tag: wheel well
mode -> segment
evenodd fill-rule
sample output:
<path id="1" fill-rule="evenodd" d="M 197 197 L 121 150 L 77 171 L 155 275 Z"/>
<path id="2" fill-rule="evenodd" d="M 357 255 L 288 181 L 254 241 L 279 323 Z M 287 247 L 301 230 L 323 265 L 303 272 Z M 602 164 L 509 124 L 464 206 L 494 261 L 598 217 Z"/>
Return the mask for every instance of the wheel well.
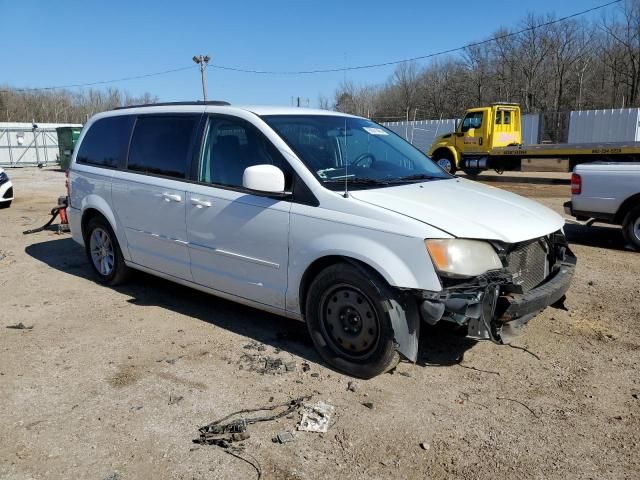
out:
<path id="1" fill-rule="evenodd" d="M 455 159 L 453 154 L 449 149 L 445 148 L 440 148 L 436 150 L 435 150 L 432 156 L 436 160 L 443 157 L 447 158 L 453 162 Z"/>
<path id="2" fill-rule="evenodd" d="M 101 212 L 93 208 L 89 208 L 84 211 L 81 221 L 81 229 L 83 238 L 86 238 L 86 226 L 92 218 L 100 217 L 104 219 L 108 224 L 108 221 Z"/>
<path id="3" fill-rule="evenodd" d="M 630 210 L 636 206 L 640 204 L 640 192 L 628 198 L 623 202 L 618 210 L 613 220 L 617 223 L 622 223 L 625 217 Z"/>
<path id="4" fill-rule="evenodd" d="M 367 264 L 354 258 L 345 256 L 334 255 L 330 256 L 322 257 L 314 261 L 306 270 L 303 275 L 300 283 L 299 300 L 300 310 L 303 316 L 305 315 L 306 299 L 310 285 L 321 271 L 330 266 L 341 263 L 350 264 L 364 269 L 370 274 L 378 276 L 383 281 L 387 283 L 383 276 L 373 268 Z"/>

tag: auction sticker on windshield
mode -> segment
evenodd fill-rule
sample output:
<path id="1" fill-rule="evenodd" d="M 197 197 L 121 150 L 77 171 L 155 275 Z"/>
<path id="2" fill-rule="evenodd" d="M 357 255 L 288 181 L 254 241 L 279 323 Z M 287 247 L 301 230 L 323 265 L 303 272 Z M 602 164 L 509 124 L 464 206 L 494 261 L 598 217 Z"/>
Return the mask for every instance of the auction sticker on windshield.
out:
<path id="1" fill-rule="evenodd" d="M 382 129 L 374 127 L 363 127 L 363 129 L 367 132 L 372 135 L 387 135 L 389 134 Z"/>

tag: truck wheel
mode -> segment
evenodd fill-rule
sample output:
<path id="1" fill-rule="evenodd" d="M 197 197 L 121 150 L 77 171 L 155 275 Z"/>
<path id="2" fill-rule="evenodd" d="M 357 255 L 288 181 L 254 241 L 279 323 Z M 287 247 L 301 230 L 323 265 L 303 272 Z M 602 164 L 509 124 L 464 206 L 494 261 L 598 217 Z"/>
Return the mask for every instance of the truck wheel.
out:
<path id="1" fill-rule="evenodd" d="M 457 169 L 454 160 L 449 156 L 441 156 L 434 162 L 442 168 L 442 169 L 451 174 L 455 174 Z"/>
<path id="2" fill-rule="evenodd" d="M 86 230 L 85 239 L 86 254 L 92 267 L 97 276 L 97 281 L 100 283 L 113 286 L 123 282 L 128 277 L 130 270 L 125 264 L 116 236 L 107 221 L 100 217 L 95 217 L 89 220 Z"/>
<path id="3" fill-rule="evenodd" d="M 13 201 L 9 201 L 7 202 L 0 202 L 0 209 L 4 209 L 9 208 L 12 202 Z"/>
<path id="4" fill-rule="evenodd" d="M 640 205 L 633 208 L 625 217 L 623 224 L 623 234 L 626 240 L 636 251 L 640 251 Z"/>
<path id="5" fill-rule="evenodd" d="M 367 275 L 359 269 L 349 264 L 337 264 L 328 267 L 315 278 L 310 286 L 306 301 L 306 321 L 309 332 L 317 351 L 327 363 L 351 376 L 368 379 L 390 370 L 398 364 L 399 358 L 394 341 L 394 334 L 389 309 L 390 300 L 396 297 L 387 284 L 375 275 Z"/>

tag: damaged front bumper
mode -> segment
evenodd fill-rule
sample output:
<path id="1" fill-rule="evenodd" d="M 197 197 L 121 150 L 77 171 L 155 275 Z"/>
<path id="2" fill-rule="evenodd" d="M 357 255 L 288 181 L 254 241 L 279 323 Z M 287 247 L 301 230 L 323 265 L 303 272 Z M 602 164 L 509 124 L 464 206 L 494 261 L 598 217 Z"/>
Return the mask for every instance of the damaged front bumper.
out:
<path id="1" fill-rule="evenodd" d="M 427 323 L 433 325 L 443 320 L 467 327 L 468 335 L 474 338 L 489 339 L 498 343 L 508 343 L 519 334 L 522 327 L 543 310 L 549 306 L 561 307 L 575 270 L 576 258 L 567 247 L 563 259 L 555 264 L 553 269 L 541 284 L 523 293 L 514 293 L 514 276 L 505 270 L 489 272 L 468 282 L 447 287 L 440 293 L 431 295 L 424 291 L 420 307 L 421 318 Z"/>

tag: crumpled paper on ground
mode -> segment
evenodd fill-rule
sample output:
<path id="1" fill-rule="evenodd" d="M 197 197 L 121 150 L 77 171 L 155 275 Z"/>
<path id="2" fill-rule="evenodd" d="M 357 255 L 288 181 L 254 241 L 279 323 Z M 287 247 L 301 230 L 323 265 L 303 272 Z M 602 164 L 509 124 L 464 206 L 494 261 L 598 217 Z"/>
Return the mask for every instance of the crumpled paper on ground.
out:
<path id="1" fill-rule="evenodd" d="M 314 404 L 305 403 L 301 412 L 302 417 L 297 427 L 297 430 L 304 431 L 322 433 L 327 433 L 332 414 L 334 413 L 335 407 L 322 401 L 319 401 Z"/>

